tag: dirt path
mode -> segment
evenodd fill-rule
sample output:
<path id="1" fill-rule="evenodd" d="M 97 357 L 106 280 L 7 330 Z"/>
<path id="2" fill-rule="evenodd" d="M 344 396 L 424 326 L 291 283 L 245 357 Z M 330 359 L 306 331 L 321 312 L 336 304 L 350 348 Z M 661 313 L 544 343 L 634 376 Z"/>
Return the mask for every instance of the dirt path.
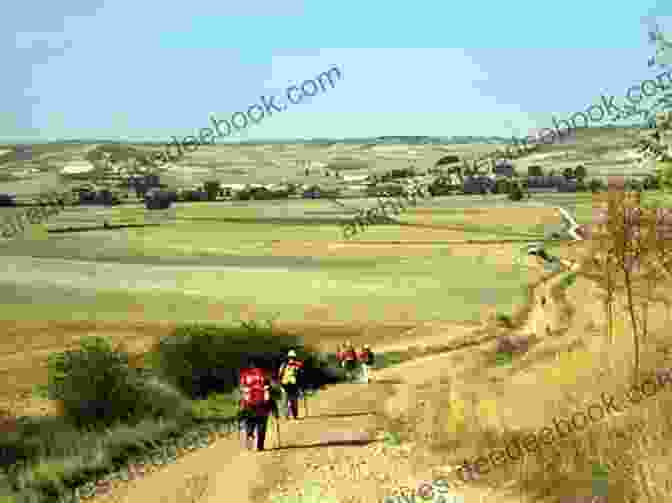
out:
<path id="1" fill-rule="evenodd" d="M 578 264 L 565 260 L 561 260 L 564 269 L 545 278 L 535 289 L 531 301 L 531 309 L 527 321 L 523 326 L 521 333 L 533 333 L 540 337 L 556 334 L 568 328 L 569 321 L 566 316 L 568 305 L 564 292 L 559 287 L 563 280 L 570 274 L 578 271 Z"/>

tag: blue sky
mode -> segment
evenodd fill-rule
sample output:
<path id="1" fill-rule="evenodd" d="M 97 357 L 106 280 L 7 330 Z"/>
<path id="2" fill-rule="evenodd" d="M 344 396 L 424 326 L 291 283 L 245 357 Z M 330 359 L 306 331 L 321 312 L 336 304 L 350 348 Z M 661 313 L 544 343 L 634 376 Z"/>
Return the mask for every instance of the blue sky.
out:
<path id="1" fill-rule="evenodd" d="M 258 102 L 261 95 L 282 95 L 286 87 L 313 77 L 336 65 L 344 77 L 333 88 L 249 127 L 236 137 L 243 139 L 372 136 L 393 135 L 525 135 L 530 129 L 548 127 L 553 115 L 560 118 L 585 109 L 606 93 L 622 96 L 628 87 L 662 71 L 645 63 L 655 50 L 648 42 L 642 16 L 655 16 L 667 34 L 672 33 L 672 3 L 659 1 L 618 2 L 569 0 L 547 4 L 525 0 L 513 2 L 392 2 L 340 0 L 336 2 L 248 0 L 232 6 L 230 2 L 203 0 L 196 2 L 105 0 L 66 0 L 33 5 L 29 2 L 10 2 L 0 18 L 0 53 L 2 60 L 0 115 L 0 142 L 101 137 L 128 140 L 169 140 L 171 135 L 187 136 L 209 125 L 209 113 L 225 118 Z"/>

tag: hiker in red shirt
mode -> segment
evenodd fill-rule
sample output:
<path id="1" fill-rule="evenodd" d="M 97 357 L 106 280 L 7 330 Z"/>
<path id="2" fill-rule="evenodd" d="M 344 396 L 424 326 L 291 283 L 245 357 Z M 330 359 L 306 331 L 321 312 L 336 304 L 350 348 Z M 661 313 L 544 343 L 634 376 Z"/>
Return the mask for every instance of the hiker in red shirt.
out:
<path id="1" fill-rule="evenodd" d="M 271 396 L 271 378 L 270 373 L 262 368 L 255 360 L 251 359 L 247 368 L 240 370 L 240 376 L 241 398 L 240 403 L 241 417 L 241 433 L 245 433 L 244 445 L 248 450 L 253 448 L 252 442 L 256 432 L 256 447 L 258 451 L 264 450 L 264 446 L 269 415 L 272 411 L 277 419 L 278 415 L 277 410 Z"/>

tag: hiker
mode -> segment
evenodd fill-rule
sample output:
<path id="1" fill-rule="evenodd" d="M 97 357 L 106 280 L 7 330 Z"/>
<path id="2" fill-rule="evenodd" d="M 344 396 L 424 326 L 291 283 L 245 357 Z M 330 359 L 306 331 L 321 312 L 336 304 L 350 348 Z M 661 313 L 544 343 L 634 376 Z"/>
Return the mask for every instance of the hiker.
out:
<path id="1" fill-rule="evenodd" d="M 361 366 L 362 370 L 362 379 L 364 383 L 369 383 L 369 370 L 370 366 L 374 364 L 374 355 L 369 345 L 365 344 L 362 349 L 357 355 L 357 358 Z"/>
<path id="2" fill-rule="evenodd" d="M 354 379 L 354 374 L 357 367 L 357 356 L 354 347 L 350 341 L 346 341 L 344 348 L 342 350 L 342 365 L 346 372 L 346 378 L 351 381 Z"/>
<path id="3" fill-rule="evenodd" d="M 241 420 L 241 431 L 245 436 L 244 446 L 250 451 L 253 447 L 253 439 L 256 432 L 256 449 L 263 452 L 269 415 L 272 411 L 277 420 L 278 414 L 277 408 L 271 396 L 271 381 L 269 373 L 260 366 L 256 360 L 250 358 L 248 367 L 240 371 L 240 382 L 241 392 L 240 409 L 243 416 Z"/>
<path id="4" fill-rule="evenodd" d="M 286 395 L 286 415 L 287 419 L 298 419 L 298 401 L 300 392 L 302 387 L 303 367 L 303 362 L 297 358 L 295 350 L 290 350 L 287 355 L 289 359 L 281 365 L 278 374 L 278 379 Z"/>

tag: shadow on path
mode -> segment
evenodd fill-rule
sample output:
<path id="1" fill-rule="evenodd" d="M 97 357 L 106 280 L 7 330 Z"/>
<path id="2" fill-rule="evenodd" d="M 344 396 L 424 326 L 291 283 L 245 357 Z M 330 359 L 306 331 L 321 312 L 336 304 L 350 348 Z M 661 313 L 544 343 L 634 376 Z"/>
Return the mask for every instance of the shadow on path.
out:
<path id="1" fill-rule="evenodd" d="M 318 447 L 341 446 L 365 446 L 378 441 L 374 440 L 348 440 L 346 441 L 341 441 L 323 442 L 299 445 L 291 445 L 271 448 L 265 450 L 270 451 L 277 451 L 309 448 Z"/>
<path id="2" fill-rule="evenodd" d="M 353 413 L 333 414 L 329 414 L 309 416 L 300 417 L 299 420 L 310 419 L 336 418 L 341 418 L 361 416 L 378 415 L 378 413 L 374 412 L 355 412 Z"/>
<path id="3" fill-rule="evenodd" d="M 377 384 L 392 384 L 397 385 L 404 384 L 402 380 L 398 378 L 390 378 L 388 379 L 376 379 L 374 382 Z M 404 362 L 399 362 L 402 363 Z"/>

